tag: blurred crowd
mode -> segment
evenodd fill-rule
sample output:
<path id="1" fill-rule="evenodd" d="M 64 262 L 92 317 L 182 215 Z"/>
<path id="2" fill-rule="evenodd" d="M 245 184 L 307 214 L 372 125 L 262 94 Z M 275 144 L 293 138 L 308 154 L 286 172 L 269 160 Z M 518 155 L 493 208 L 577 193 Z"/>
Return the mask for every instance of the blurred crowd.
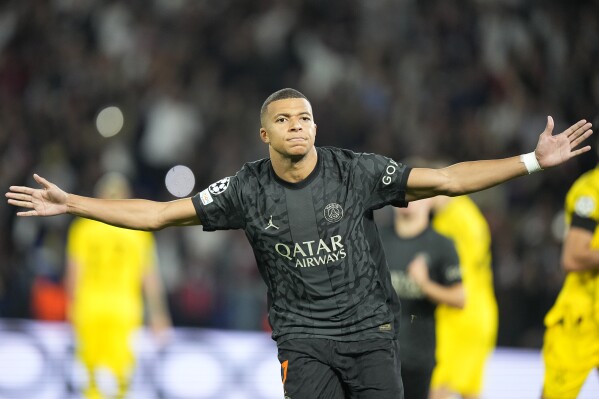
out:
<path id="1" fill-rule="evenodd" d="M 557 132 L 581 118 L 594 119 L 599 107 L 599 1 L 469 0 L 256 0 L 252 1 L 230 0 L 7 0 L 0 3 L 0 186 L 31 184 L 34 171 L 70 192 L 90 195 L 97 180 L 105 171 L 121 171 L 133 181 L 136 196 L 160 200 L 176 199 L 165 189 L 165 175 L 174 165 L 188 165 L 195 174 L 194 194 L 216 180 L 234 174 L 244 162 L 265 157 L 269 153 L 258 137 L 260 105 L 271 92 L 287 86 L 301 90 L 311 100 L 318 129 L 317 145 L 330 145 L 383 154 L 401 160 L 414 155 L 446 162 L 510 156 L 532 151 L 549 114 L 555 119 Z M 540 347 L 543 329 L 542 320 L 555 298 L 564 278 L 559 263 L 563 223 L 561 213 L 565 192 L 579 174 L 595 166 L 597 155 L 589 153 L 559 168 L 511 182 L 475 196 L 492 228 L 495 283 L 500 312 L 499 346 Z M 203 233 L 201 227 L 166 229 L 155 234 L 174 325 L 254 330 L 265 329 L 266 293 L 244 234 L 238 231 Z M 14 207 L 0 205 L 0 317 L 60 320 L 66 231 L 71 220 L 68 216 L 44 219 L 16 218 Z M 118 106 L 124 113 L 124 126 L 116 136 L 102 137 L 94 124 L 99 111 L 108 106 Z"/>

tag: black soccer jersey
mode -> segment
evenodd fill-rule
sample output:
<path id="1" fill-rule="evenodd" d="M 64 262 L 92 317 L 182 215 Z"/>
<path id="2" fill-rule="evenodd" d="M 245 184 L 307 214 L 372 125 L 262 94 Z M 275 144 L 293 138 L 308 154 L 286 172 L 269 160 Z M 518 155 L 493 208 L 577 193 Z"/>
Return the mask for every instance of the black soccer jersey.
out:
<path id="1" fill-rule="evenodd" d="M 419 254 L 425 254 L 428 259 L 427 263 L 430 279 L 442 285 L 449 286 L 462 281 L 459 264 L 459 258 L 453 242 L 448 238 L 438 233 L 430 227 L 417 236 L 410 238 L 401 238 L 396 235 L 395 230 L 391 227 L 381 231 L 382 242 L 386 253 L 393 284 L 402 304 L 400 330 L 400 341 L 402 365 L 412 370 L 417 369 L 433 369 L 435 362 L 435 350 L 436 344 L 434 315 L 436 304 L 428 299 L 413 280 L 409 278 L 407 269 L 411 261 Z"/>
<path id="2" fill-rule="evenodd" d="M 333 339 L 356 340 L 395 336 L 399 303 L 392 287 L 377 229 L 373 220 L 373 211 L 386 205 L 406 206 L 405 193 L 410 168 L 385 157 L 328 147 L 319 147 L 317 164 L 313 172 L 304 180 L 295 184 L 283 181 L 275 174 L 269 159 L 264 159 L 247 164 L 234 176 L 220 180 L 193 197 L 193 202 L 205 231 L 224 229 L 244 229 L 253 249 L 260 272 L 268 288 L 269 304 L 269 320 L 273 330 L 272 336 L 278 343 L 291 338 L 320 337 Z"/>

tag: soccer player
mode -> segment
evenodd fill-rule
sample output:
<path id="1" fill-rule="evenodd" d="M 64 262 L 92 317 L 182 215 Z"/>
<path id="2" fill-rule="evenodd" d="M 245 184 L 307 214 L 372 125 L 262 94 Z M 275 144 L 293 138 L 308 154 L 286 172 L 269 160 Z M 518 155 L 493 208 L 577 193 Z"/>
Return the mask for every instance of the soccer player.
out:
<path id="1" fill-rule="evenodd" d="M 221 229 L 243 229 L 253 248 L 259 270 L 267 286 L 269 302 L 269 319 L 277 345 L 285 396 L 295 399 L 310 398 L 402 398 L 403 392 L 399 371 L 397 340 L 399 302 L 391 284 L 390 276 L 373 217 L 373 210 L 389 205 L 406 206 L 408 202 L 441 194 L 453 196 L 481 190 L 529 173 L 558 165 L 589 150 L 590 146 L 575 148 L 592 133 L 591 124 L 582 119 L 558 135 L 552 135 L 553 122 L 550 117 L 533 153 L 501 159 L 458 163 L 443 169 L 411 168 L 380 155 L 361 153 L 330 147 L 315 147 L 316 127 L 311 104 L 303 94 L 293 89 L 282 89 L 270 95 L 261 107 L 259 136 L 269 149 L 269 158 L 245 164 L 236 175 L 222 179 L 192 197 L 166 202 L 143 200 L 105 200 L 67 193 L 37 174 L 33 177 L 43 188 L 12 186 L 6 194 L 9 204 L 27 209 L 16 214 L 22 216 L 47 216 L 67 213 L 130 229 L 157 230 L 170 226 L 203 225 L 205 231 Z"/>
<path id="2" fill-rule="evenodd" d="M 543 393 L 543 399 L 575 399 L 591 371 L 599 368 L 599 232 L 597 228 L 599 220 L 599 167 L 582 174 L 574 183 L 567 194 L 565 201 L 566 223 L 568 228 L 563 245 L 561 264 L 567 274 L 562 288 L 554 305 L 547 314 L 544 321 L 546 328 L 543 346 L 543 355 L 545 370 Z"/>
<path id="3" fill-rule="evenodd" d="M 462 308 L 465 302 L 458 256 L 453 242 L 448 238 L 437 233 L 430 224 L 430 215 L 433 198 L 410 202 L 408 207 L 394 209 L 394 222 L 392 227 L 381 230 L 381 236 L 391 275 L 392 283 L 401 302 L 401 312 L 399 334 L 399 340 L 401 351 L 401 375 L 404 387 L 405 397 L 411 399 L 428 399 L 431 377 L 435 362 L 435 321 L 434 314 L 437 304 L 445 304 L 451 307 Z"/>
<path id="4" fill-rule="evenodd" d="M 160 340 L 164 340 L 170 326 L 170 318 L 164 301 L 161 281 L 157 267 L 155 243 L 152 233 L 119 228 L 89 219 L 76 218 L 70 226 L 67 243 L 67 285 L 70 296 L 69 313 L 76 340 L 76 355 L 87 371 L 88 384 L 84 391 L 85 398 L 93 399 L 105 397 L 96 383 L 96 372 L 101 368 L 109 369 L 116 381 L 118 388 L 117 398 L 126 397 L 135 362 L 132 345 L 133 334 L 137 332 L 143 323 L 144 292 L 145 293 L 150 325 Z M 130 185 L 124 176 L 113 172 L 103 176 L 96 185 L 96 196 L 106 199 L 126 198 L 130 196 Z"/>
<path id="5" fill-rule="evenodd" d="M 460 260 L 463 282 L 467 300 L 463 309 L 441 305 L 436 308 L 437 344 L 437 363 L 433 373 L 431 398 L 436 399 L 454 398 L 458 395 L 467 399 L 477 399 L 481 394 L 486 363 L 495 346 L 498 324 L 498 312 L 493 286 L 493 278 L 491 262 L 491 237 L 488 224 L 479 208 L 468 196 L 451 197 L 439 196 L 434 198 L 434 208 L 433 227 L 440 233 L 452 239 L 456 246 Z"/>

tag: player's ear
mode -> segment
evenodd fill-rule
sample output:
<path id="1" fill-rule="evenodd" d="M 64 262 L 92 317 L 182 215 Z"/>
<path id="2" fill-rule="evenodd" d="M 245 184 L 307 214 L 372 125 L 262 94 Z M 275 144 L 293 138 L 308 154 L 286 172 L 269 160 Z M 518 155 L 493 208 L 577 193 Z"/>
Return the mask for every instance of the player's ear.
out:
<path id="1" fill-rule="evenodd" d="M 260 135 L 261 140 L 265 143 L 268 144 L 270 143 L 270 139 L 268 134 L 266 130 L 267 129 L 261 128 L 259 133 Z"/>

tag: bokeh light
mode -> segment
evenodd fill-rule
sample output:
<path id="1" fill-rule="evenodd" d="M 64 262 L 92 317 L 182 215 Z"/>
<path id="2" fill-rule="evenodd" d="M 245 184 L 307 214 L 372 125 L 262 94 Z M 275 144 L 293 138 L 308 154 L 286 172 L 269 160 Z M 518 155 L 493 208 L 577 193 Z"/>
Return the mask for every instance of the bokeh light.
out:
<path id="1" fill-rule="evenodd" d="M 101 136 L 108 138 L 114 136 L 120 132 L 123 127 L 124 123 L 124 117 L 122 112 L 119 107 L 114 106 L 110 106 L 101 110 L 98 114 L 96 120 L 96 127 Z"/>
<path id="2" fill-rule="evenodd" d="M 184 197 L 189 195 L 195 186 L 195 178 L 194 174 L 189 167 L 182 165 L 178 165 L 171 168 L 167 173 L 165 179 L 165 184 L 168 191 L 173 195 L 177 197 Z"/>

